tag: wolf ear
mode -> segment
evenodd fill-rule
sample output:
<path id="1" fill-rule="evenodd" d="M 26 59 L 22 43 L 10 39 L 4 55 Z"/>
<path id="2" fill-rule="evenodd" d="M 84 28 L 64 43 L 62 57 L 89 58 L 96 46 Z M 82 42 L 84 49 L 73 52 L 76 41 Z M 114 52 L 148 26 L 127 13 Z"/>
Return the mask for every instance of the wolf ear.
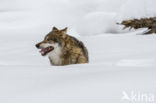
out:
<path id="1" fill-rule="evenodd" d="M 52 31 L 58 31 L 58 29 L 54 26 L 52 29 Z"/>
<path id="2" fill-rule="evenodd" d="M 64 34 L 68 33 L 67 32 L 67 27 L 63 29 L 60 31 Z"/>
<path id="3" fill-rule="evenodd" d="M 64 38 L 68 35 L 66 34 L 67 32 L 67 27 L 65 28 L 59 31 L 61 31 L 61 36 Z"/>

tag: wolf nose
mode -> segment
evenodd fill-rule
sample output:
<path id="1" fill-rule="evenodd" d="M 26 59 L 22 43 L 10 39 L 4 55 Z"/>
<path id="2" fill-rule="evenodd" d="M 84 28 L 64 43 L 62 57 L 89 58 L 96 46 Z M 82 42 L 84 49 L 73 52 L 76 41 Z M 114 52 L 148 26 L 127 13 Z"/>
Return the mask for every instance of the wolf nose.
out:
<path id="1" fill-rule="evenodd" d="M 37 47 L 35 48 L 39 48 L 39 44 L 34 45 Z"/>

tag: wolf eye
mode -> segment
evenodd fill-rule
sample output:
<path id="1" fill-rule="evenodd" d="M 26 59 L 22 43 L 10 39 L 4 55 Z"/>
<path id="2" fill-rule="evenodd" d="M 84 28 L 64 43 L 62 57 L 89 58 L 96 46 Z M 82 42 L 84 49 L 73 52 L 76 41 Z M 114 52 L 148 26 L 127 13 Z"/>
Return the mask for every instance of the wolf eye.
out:
<path id="1" fill-rule="evenodd" d="M 47 41 L 51 41 L 51 39 L 49 38 L 44 39 Z"/>
<path id="2" fill-rule="evenodd" d="M 45 41 L 49 41 L 50 40 L 46 38 Z"/>
<path id="3" fill-rule="evenodd" d="M 54 42 L 58 42 L 58 41 L 55 37 L 53 40 Z"/>
<path id="4" fill-rule="evenodd" d="M 47 39 L 47 41 L 50 41 L 50 39 Z"/>

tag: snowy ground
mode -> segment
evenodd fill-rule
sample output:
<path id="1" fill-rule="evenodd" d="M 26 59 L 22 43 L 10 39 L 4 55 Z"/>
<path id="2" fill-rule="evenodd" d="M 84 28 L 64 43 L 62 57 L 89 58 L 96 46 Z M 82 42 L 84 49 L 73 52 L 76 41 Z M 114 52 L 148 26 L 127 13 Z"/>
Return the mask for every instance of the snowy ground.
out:
<path id="1" fill-rule="evenodd" d="M 65 12 L 63 8 L 59 9 L 58 8 L 57 2 L 52 3 L 57 13 L 53 12 L 52 14 L 49 14 L 51 10 L 44 12 L 50 8 L 43 5 L 50 5 L 47 0 L 43 3 L 39 1 L 39 5 L 35 7 L 32 4 L 30 9 L 26 8 L 30 1 L 26 4 L 21 2 L 21 7 L 16 6 L 16 2 L 12 2 L 14 7 L 9 8 L 10 6 L 6 0 L 2 3 L 0 14 L 0 27 L 2 28 L 0 31 L 0 93 L 0 103 L 153 103 L 156 101 L 149 101 L 138 99 L 140 95 L 146 95 L 147 98 L 150 98 L 149 94 L 156 96 L 156 50 L 155 46 L 156 42 L 156 35 L 135 35 L 142 32 L 142 30 L 123 33 L 114 34 L 114 31 L 110 31 L 116 26 L 112 25 L 117 19 L 112 19 L 113 22 L 109 22 L 109 16 L 116 15 L 119 9 L 113 9 L 120 7 L 123 0 L 117 0 L 120 2 L 114 2 L 114 8 L 107 7 L 103 8 L 102 5 L 103 0 L 98 0 L 98 2 L 91 1 L 90 5 L 87 4 L 88 2 L 73 1 L 67 0 L 60 0 L 59 5 L 65 7 Z M 60 26 L 60 27 L 69 26 L 69 34 L 76 36 L 84 42 L 89 51 L 90 63 L 88 64 L 75 65 L 63 66 L 65 67 L 50 66 L 48 58 L 41 56 L 35 46 L 36 43 L 42 40 L 46 33 L 50 31 L 53 25 Z M 92 27 L 89 21 L 96 20 L 92 23 L 100 22 L 104 16 L 107 16 L 107 22 L 103 23 L 106 29 L 99 29 Z M 129 100 L 123 99 L 123 92 L 127 93 L 130 99 Z M 136 96 L 136 100 L 132 100 L 131 95 L 132 91 Z M 102 10 L 106 10 L 108 12 L 101 13 Z M 41 7 L 43 8 L 38 11 L 35 10 Z M 105 1 L 105 6 L 110 3 Z M 61 15 L 65 19 L 59 19 Z M 69 2 L 74 5 L 69 6 Z M 120 29 L 116 28 L 116 33 Z M 95 24 L 97 27 L 102 25 Z M 75 10 L 70 10 L 71 8 L 75 8 Z M 84 15 L 87 11 L 88 15 Z M 99 11 L 94 13 L 95 10 Z M 78 7 L 82 7 L 79 10 Z M 89 8 L 85 7 L 88 5 Z"/>

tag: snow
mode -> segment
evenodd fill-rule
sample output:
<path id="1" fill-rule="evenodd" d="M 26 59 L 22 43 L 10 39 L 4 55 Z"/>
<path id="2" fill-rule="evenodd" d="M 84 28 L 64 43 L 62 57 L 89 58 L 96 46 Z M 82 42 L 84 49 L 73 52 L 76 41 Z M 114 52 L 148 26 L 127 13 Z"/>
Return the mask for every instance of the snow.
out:
<path id="1" fill-rule="evenodd" d="M 125 20 L 139 18 L 154 17 L 156 16 L 156 11 L 155 7 L 156 1 L 154 0 L 127 0 L 127 1 L 126 3 L 122 5 L 120 12 L 118 13 L 119 17 L 119 20 Z"/>
<path id="2" fill-rule="evenodd" d="M 134 11 L 127 8 L 123 9 L 123 5 L 128 5 L 127 1 L 121 0 L 84 0 L 86 1 L 78 0 L 52 0 L 39 0 L 41 1 L 33 0 L 16 0 L 12 1 L 8 0 L 2 0 L 0 3 L 0 39 L 0 103 L 129 103 L 129 100 L 122 100 L 123 92 L 125 92 L 129 95 L 133 90 L 136 94 L 140 93 L 147 94 L 149 93 L 155 96 L 156 92 L 156 50 L 155 46 L 156 42 L 156 35 L 135 35 L 142 32 L 142 30 L 121 33 L 121 27 L 116 26 L 114 23 L 124 16 L 127 17 L 123 12 L 125 10 Z M 51 66 L 47 57 L 42 57 L 40 54 L 38 49 L 36 49 L 35 44 L 42 40 L 47 33 L 51 30 L 54 25 L 61 29 L 68 25 L 68 34 L 75 36 L 79 39 L 82 40 L 88 49 L 89 52 L 90 64 L 84 64 L 64 66 Z M 152 6 L 147 6 L 150 14 L 154 14 Z M 133 1 L 135 5 L 139 1 Z M 132 17 L 137 16 L 130 13 Z M 147 3 L 153 5 L 149 2 Z"/>
<path id="3" fill-rule="evenodd" d="M 76 29 L 79 34 L 84 35 L 93 35 L 103 33 L 112 33 L 116 32 L 116 22 L 115 18 L 116 14 L 114 13 L 97 12 L 96 12 L 92 12 L 94 13 L 90 13 L 86 15 L 81 19 L 77 22 L 77 24 Z"/>

